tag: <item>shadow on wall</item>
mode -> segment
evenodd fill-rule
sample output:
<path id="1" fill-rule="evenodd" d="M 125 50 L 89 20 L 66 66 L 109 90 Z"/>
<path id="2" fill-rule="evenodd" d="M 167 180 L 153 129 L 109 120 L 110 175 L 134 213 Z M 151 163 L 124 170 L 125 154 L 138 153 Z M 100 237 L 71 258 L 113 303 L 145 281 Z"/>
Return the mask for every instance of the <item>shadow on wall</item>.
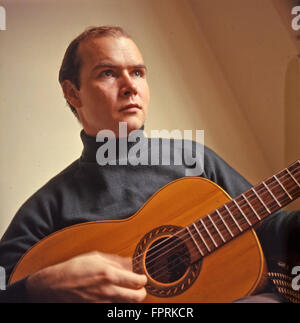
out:
<path id="1" fill-rule="evenodd" d="M 299 128 L 300 120 L 300 58 L 295 57 L 291 60 L 287 68 L 285 82 L 285 148 L 286 162 L 289 163 L 295 160 L 300 158 L 300 143 L 299 139 L 300 133 L 300 126 Z"/>
<path id="2" fill-rule="evenodd" d="M 287 68 L 285 82 L 285 111 L 284 115 L 285 119 L 285 154 L 286 164 L 289 164 L 300 158 L 300 139 L 299 141 L 300 133 L 300 69 L 300 58 L 295 56 L 290 62 Z M 300 208 L 300 201 L 296 201 L 291 207 L 294 209 Z"/>

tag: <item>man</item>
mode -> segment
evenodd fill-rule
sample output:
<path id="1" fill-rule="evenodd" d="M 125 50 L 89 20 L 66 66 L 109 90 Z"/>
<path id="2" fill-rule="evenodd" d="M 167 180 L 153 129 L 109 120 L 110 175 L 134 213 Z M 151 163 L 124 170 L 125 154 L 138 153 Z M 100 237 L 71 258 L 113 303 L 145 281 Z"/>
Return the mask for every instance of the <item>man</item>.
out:
<path id="1" fill-rule="evenodd" d="M 111 130 L 120 138 L 119 123 L 124 121 L 127 125 L 127 135 L 143 127 L 146 117 L 150 98 L 146 75 L 147 70 L 140 52 L 133 40 L 119 27 L 100 27 L 89 29 L 77 37 L 68 47 L 61 67 L 59 79 L 66 99 L 72 110 L 82 125 L 81 137 L 84 145 L 82 156 L 50 181 L 37 192 L 21 207 L 1 240 L 0 249 L 0 265 L 5 267 L 9 275 L 18 260 L 33 244 L 51 233 L 72 224 L 89 221 L 111 219 L 123 219 L 135 213 L 155 191 L 171 181 L 184 176 L 187 165 L 153 166 L 136 165 L 99 166 L 96 161 L 96 152 L 100 145 L 94 138 L 100 130 Z M 1 294 L 3 301 L 48 301 L 87 302 L 141 302 L 146 296 L 145 285 L 147 281 L 146 276 L 131 272 L 130 259 L 124 259 L 116 255 L 95 252 L 81 255 L 67 261 L 41 270 L 20 281 L 8 286 L 6 291 Z M 258 233 L 267 256 L 272 252 L 284 254 L 290 242 L 288 237 L 294 238 L 299 232 L 299 215 L 295 212 L 287 218 L 274 215 L 260 227 Z M 206 147 L 205 149 L 203 176 L 212 180 L 220 185 L 233 197 L 248 189 L 251 185 L 219 157 Z M 274 249 L 273 237 L 276 237 L 277 244 Z M 173 153 L 182 154 L 174 149 Z"/>

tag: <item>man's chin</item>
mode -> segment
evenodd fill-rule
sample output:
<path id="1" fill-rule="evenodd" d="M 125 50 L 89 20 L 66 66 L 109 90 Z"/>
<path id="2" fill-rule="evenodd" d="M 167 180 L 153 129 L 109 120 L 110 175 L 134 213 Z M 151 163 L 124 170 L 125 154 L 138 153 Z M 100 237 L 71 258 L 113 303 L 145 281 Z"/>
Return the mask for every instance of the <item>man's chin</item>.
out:
<path id="1" fill-rule="evenodd" d="M 141 129 L 144 124 L 144 120 L 140 118 L 131 117 L 129 118 L 123 118 L 118 120 L 114 120 L 114 122 L 109 126 L 105 128 L 102 127 L 98 129 L 94 128 L 84 127 L 85 132 L 89 135 L 94 136 L 96 136 L 99 132 L 100 131 L 106 131 L 104 130 L 112 131 L 112 135 L 116 137 L 127 137 L 133 131 Z"/>
<path id="2" fill-rule="evenodd" d="M 126 131 L 126 135 L 129 135 L 132 131 L 137 130 L 138 130 L 144 125 L 144 121 L 140 119 L 132 117 L 133 118 L 127 118 L 124 120 L 120 120 L 119 123 L 119 130 L 121 137 Z"/>

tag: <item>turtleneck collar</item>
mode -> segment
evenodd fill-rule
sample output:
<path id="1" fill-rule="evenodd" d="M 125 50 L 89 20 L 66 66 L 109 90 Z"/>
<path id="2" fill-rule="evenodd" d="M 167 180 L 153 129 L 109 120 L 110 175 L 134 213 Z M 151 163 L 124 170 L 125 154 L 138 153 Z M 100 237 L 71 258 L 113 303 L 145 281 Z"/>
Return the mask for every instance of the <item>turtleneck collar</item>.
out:
<path id="1" fill-rule="evenodd" d="M 101 141 L 97 141 L 96 137 L 86 134 L 84 130 L 81 130 L 80 135 L 81 139 L 83 143 L 83 149 L 82 154 L 80 160 L 84 162 L 97 162 L 96 157 L 97 152 L 100 147 L 108 143 L 108 137 L 101 137 Z M 110 138 L 111 142 L 114 146 L 116 151 L 116 158 L 119 159 L 123 158 L 127 158 L 127 154 L 125 157 L 124 148 L 127 153 L 130 150 L 130 148 L 137 144 L 141 140 L 141 144 L 143 147 L 147 140 L 147 138 L 144 134 L 144 125 L 139 130 L 138 137 L 135 136 L 133 131 L 128 137 L 120 138 Z M 120 149 L 121 144 L 122 148 Z"/>

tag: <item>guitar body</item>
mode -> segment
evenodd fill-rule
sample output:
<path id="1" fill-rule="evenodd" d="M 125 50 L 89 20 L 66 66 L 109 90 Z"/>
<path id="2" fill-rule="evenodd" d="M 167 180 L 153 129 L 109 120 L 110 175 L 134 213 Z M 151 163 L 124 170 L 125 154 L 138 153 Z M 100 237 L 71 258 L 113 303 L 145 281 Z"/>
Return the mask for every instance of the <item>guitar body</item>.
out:
<path id="1" fill-rule="evenodd" d="M 227 193 L 211 181 L 196 177 L 187 177 L 175 181 L 165 186 L 151 197 L 138 212 L 125 220 L 115 221 L 99 221 L 79 224 L 61 230 L 42 240 L 30 249 L 20 260 L 16 266 L 10 278 L 10 284 L 28 275 L 48 266 L 65 261 L 80 254 L 97 250 L 103 252 L 133 258 L 133 268 L 138 272 L 145 272 L 148 277 L 147 290 L 148 294 L 144 302 L 174 302 L 178 303 L 189 302 L 230 302 L 236 299 L 255 293 L 263 285 L 266 269 L 263 254 L 254 230 L 249 230 L 230 241 L 215 251 L 194 264 L 187 266 L 168 281 L 168 276 L 155 278 L 148 270 L 146 257 L 147 251 L 156 244 L 160 244 L 162 240 L 171 236 L 177 229 L 188 225 L 231 200 Z M 190 250 L 192 245 L 186 244 L 186 250 Z M 165 264 L 161 264 L 156 268 L 163 268 Z"/>

